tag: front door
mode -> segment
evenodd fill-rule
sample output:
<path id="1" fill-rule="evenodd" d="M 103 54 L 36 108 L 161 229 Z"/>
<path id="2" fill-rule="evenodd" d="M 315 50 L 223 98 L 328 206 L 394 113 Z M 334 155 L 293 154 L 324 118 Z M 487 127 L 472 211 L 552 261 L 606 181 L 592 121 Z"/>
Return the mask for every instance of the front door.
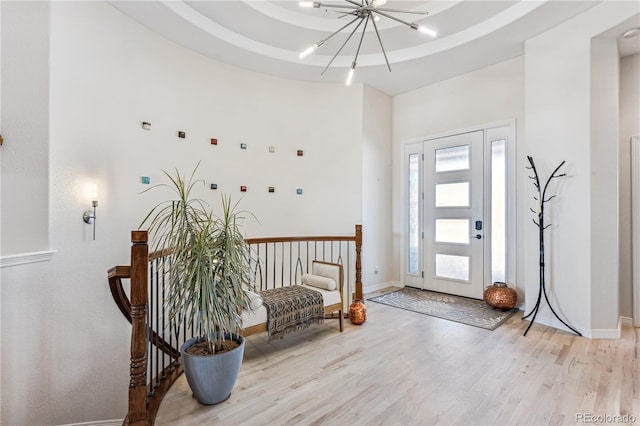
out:
<path id="1" fill-rule="evenodd" d="M 483 294 L 484 260 L 484 198 L 483 185 L 484 169 L 483 130 L 424 141 L 424 251 L 425 255 L 423 289 L 481 299 Z"/>

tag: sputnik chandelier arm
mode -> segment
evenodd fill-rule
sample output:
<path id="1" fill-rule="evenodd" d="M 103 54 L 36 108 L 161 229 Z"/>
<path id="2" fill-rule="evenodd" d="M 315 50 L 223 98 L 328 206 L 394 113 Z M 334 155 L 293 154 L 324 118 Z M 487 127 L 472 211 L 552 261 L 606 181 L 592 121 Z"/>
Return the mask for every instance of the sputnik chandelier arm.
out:
<path id="1" fill-rule="evenodd" d="M 318 42 L 306 49 L 302 52 L 299 55 L 300 60 L 301 59 L 311 53 L 317 48 L 321 46 L 327 41 L 340 32 L 352 24 L 361 18 L 357 17 L 324 39 Z"/>
<path id="2" fill-rule="evenodd" d="M 345 41 L 331 59 L 321 73 L 323 75 L 359 28 L 364 21 L 364 25 L 361 37 L 347 77 L 346 85 L 351 83 L 355 70 L 357 64 L 357 60 L 364 37 L 368 23 L 371 21 L 388 69 L 391 70 L 387 55 L 376 22 L 380 16 L 390 19 L 405 25 L 414 30 L 417 30 L 433 37 L 437 37 L 437 32 L 432 29 L 410 22 L 404 20 L 392 15 L 392 13 L 398 13 L 426 15 L 429 12 L 388 8 L 380 7 L 385 4 L 387 0 L 344 0 L 347 4 L 325 3 L 321 2 L 305 1 L 300 2 L 300 7 L 319 8 L 326 8 L 326 10 L 341 13 L 340 17 L 350 15 L 354 16 L 354 19 L 327 37 L 304 50 L 299 54 L 299 58 L 302 59 L 324 44 L 328 40 L 352 25 L 357 21 L 359 21 L 353 29 Z"/>
<path id="3" fill-rule="evenodd" d="M 374 27 L 375 32 L 381 48 L 386 64 L 388 68 L 389 72 L 391 72 L 391 68 L 384 47 L 377 27 L 376 20 L 376 19 L 371 20 L 371 21 Z"/>
<path id="4" fill-rule="evenodd" d="M 343 49 L 351 38 L 355 33 L 362 23 L 363 22 L 361 19 L 360 21 L 352 31 L 344 42 L 326 66 L 321 73 L 321 75 L 323 75 L 333 62 L 338 55 Z M 348 81 L 347 84 L 350 84 L 350 81 Z"/>
<path id="5" fill-rule="evenodd" d="M 349 71 L 346 83 L 346 85 L 350 85 L 355 71 L 356 63 L 364 37 L 366 30 L 366 28 L 370 19 L 371 18 L 368 18 L 364 20 L 365 24 L 362 33 L 356 52 L 351 68 Z"/>

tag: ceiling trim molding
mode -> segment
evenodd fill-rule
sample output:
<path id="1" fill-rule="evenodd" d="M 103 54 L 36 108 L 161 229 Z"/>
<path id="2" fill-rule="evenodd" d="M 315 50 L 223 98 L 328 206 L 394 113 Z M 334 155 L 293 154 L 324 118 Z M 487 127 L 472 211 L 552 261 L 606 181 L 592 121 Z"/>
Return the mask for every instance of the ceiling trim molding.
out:
<path id="1" fill-rule="evenodd" d="M 465 30 L 433 40 L 408 48 L 399 49 L 387 52 L 390 64 L 404 62 L 422 58 L 455 48 L 490 34 L 520 19 L 548 2 L 549 0 L 530 1 L 526 0 L 520 0 L 515 5 L 488 19 Z M 184 1 L 163 1 L 162 4 L 175 14 L 205 32 L 234 46 L 259 55 L 286 62 L 307 66 L 324 67 L 333 56 L 315 53 L 301 62 L 298 56 L 298 52 L 280 48 L 249 38 L 228 29 L 191 7 Z M 383 56 L 378 53 L 372 53 L 359 56 L 358 67 L 370 67 L 385 65 Z M 347 68 L 351 66 L 352 55 L 338 55 L 333 64 L 333 68 Z"/>
<path id="2" fill-rule="evenodd" d="M 284 23 L 318 31 L 332 32 L 336 29 L 327 25 L 332 21 L 330 19 L 320 18 L 308 11 L 295 11 L 280 7 L 270 2 L 262 1 L 240 0 L 247 6 L 273 19 Z M 440 1 L 432 2 L 429 6 L 428 14 L 422 17 L 432 17 L 445 11 L 461 3 L 463 0 L 452 0 L 448 1 Z M 403 24 L 388 19 L 384 19 L 377 23 L 379 31 L 394 28 L 402 27 Z M 373 32 L 374 28 L 368 28 L 366 32 Z M 423 10 L 422 7 L 416 7 L 415 10 Z"/>

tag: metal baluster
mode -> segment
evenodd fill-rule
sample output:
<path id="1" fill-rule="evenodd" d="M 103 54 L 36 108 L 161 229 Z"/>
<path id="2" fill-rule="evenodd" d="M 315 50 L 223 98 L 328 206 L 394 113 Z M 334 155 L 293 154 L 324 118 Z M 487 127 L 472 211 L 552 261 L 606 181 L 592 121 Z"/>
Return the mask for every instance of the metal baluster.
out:
<path id="1" fill-rule="evenodd" d="M 262 284 L 263 284 L 262 280 L 261 271 L 262 271 L 261 267 L 260 248 L 260 244 L 257 244 L 256 253 L 256 264 L 254 274 L 254 281 L 260 269 L 260 276 L 259 274 L 260 279 L 259 284 L 259 290 L 263 290 Z"/>
<path id="2" fill-rule="evenodd" d="M 149 297 L 147 301 L 149 308 L 147 314 L 147 324 L 146 328 L 147 332 L 147 354 L 149 361 L 147 368 L 147 383 L 150 385 L 148 389 L 148 396 L 153 396 L 155 392 L 152 385 L 153 375 L 153 358 L 152 335 L 153 326 L 152 328 L 153 311 L 154 307 L 153 302 L 154 289 L 153 282 L 154 272 L 155 266 L 153 261 L 151 264 L 151 269 L 149 287 Z"/>
<path id="3" fill-rule="evenodd" d="M 180 338 L 180 329 L 178 325 L 178 322 L 174 320 L 174 321 L 172 324 L 172 331 L 175 335 L 176 341 L 176 347 L 179 348 L 180 348 L 179 340 Z"/>
<path id="4" fill-rule="evenodd" d="M 351 268 L 350 263 L 351 265 L 351 260 L 350 254 L 351 256 L 351 252 L 350 248 L 347 252 L 347 269 L 349 272 L 348 276 L 349 276 L 348 282 L 347 305 L 350 305 L 351 301 L 351 295 L 353 294 L 351 286 L 352 286 L 351 277 Z M 355 248 L 355 242 L 354 244 L 354 250 Z"/>
<path id="5" fill-rule="evenodd" d="M 275 289 L 276 285 L 276 270 L 277 266 L 276 261 L 276 255 L 277 251 L 276 248 L 276 244 L 274 241 L 273 246 L 273 286 Z"/>
<path id="6" fill-rule="evenodd" d="M 162 329 L 161 334 L 163 342 L 166 342 L 165 329 L 165 318 L 166 314 L 165 309 L 165 279 L 164 268 L 162 271 L 162 302 L 161 304 L 162 308 Z M 163 354 L 162 361 L 162 369 L 163 375 L 162 373 L 161 379 L 166 379 L 165 369 L 166 367 L 166 359 L 167 355 Z M 162 258 L 162 263 L 164 263 L 164 258 Z"/>
<path id="7" fill-rule="evenodd" d="M 173 342 L 173 337 L 175 329 L 174 330 L 173 324 L 169 324 L 169 345 L 172 349 L 174 347 Z M 176 358 L 170 357 L 170 364 L 169 372 L 173 372 L 174 370 L 174 361 L 177 361 L 177 356 Z M 164 260 L 163 265 L 165 265 L 168 261 L 169 265 L 170 265 L 172 259 L 169 255 L 168 258 Z M 167 268 L 163 268 L 163 276 L 166 277 L 167 271 L 169 268 L 170 271 L 170 266 L 168 268 Z M 166 286 L 166 279 L 165 281 L 164 280 Z"/>
<path id="8" fill-rule="evenodd" d="M 181 347 L 183 343 L 187 340 L 186 330 L 187 330 L 186 322 L 186 318 L 181 318 L 181 325 L 179 335 L 180 333 L 180 338 L 178 342 L 177 343 L 178 347 Z"/>
<path id="9" fill-rule="evenodd" d="M 265 243 L 264 248 L 264 283 L 269 289 L 269 247 L 267 243 Z"/>
<path id="10" fill-rule="evenodd" d="M 155 323 L 153 329 L 156 333 L 156 336 L 159 336 L 158 330 L 160 321 L 159 320 L 159 302 L 160 296 L 159 285 L 158 262 L 158 258 L 153 262 L 156 263 L 155 270 L 155 298 L 156 308 Z M 155 342 L 156 361 L 156 365 L 155 374 L 156 380 L 155 387 L 159 387 L 160 373 L 159 367 L 160 365 L 160 357 L 161 355 L 159 347 L 159 342 Z"/>
<path id="11" fill-rule="evenodd" d="M 282 242 L 280 243 L 281 247 L 281 260 L 282 258 L 281 265 L 281 286 L 284 287 L 284 261 L 285 257 L 284 252 L 284 243 Z"/>
<path id="12" fill-rule="evenodd" d="M 298 274 L 298 267 L 300 267 L 300 271 L 302 276 L 302 267 L 301 256 L 300 245 L 300 241 L 298 241 L 297 244 L 297 254 L 296 265 L 294 275 L 295 273 L 295 280 L 297 284 Z"/>

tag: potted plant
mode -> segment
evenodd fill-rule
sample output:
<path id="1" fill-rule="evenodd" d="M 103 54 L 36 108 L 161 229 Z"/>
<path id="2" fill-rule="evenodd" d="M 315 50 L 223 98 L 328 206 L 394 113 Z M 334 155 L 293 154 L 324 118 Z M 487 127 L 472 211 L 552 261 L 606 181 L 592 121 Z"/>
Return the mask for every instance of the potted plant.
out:
<path id="1" fill-rule="evenodd" d="M 177 171 L 175 177 L 163 171 L 170 180 L 171 184 L 159 184 L 149 189 L 163 187 L 171 189 L 175 194 L 175 198 L 156 205 L 144 219 L 141 226 L 148 225 L 154 250 L 171 250 L 166 266 L 168 287 L 165 301 L 170 323 L 179 328 L 183 324 L 195 324 L 194 337 L 183 344 L 181 348 L 182 361 L 187 380 L 197 400 L 204 404 L 215 404 L 228 398 L 237 378 L 244 351 L 244 338 L 238 334 L 241 318 L 241 309 L 249 304 L 248 290 L 253 289 L 249 264 L 249 248 L 241 232 L 239 221 L 244 219 L 245 212 L 238 212 L 228 196 L 222 195 L 222 215 L 216 216 L 209 210 L 206 201 L 191 196 L 193 188 L 204 181 L 194 179 L 197 165 L 188 180 Z"/>

